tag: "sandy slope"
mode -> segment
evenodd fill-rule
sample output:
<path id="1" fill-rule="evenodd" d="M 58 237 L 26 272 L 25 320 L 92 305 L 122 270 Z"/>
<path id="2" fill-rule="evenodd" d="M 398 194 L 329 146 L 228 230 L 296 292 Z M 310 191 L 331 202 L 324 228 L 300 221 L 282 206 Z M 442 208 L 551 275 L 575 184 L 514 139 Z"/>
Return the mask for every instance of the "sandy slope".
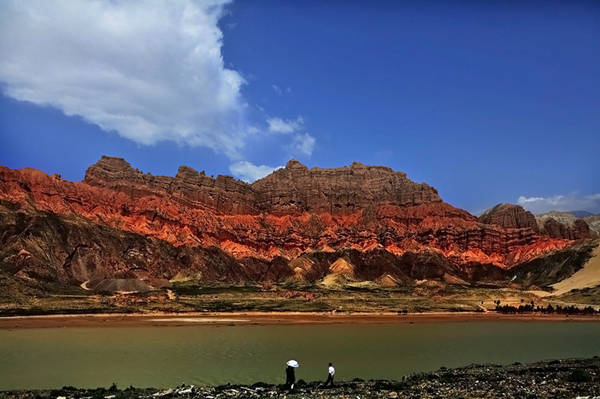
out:
<path id="1" fill-rule="evenodd" d="M 592 258 L 586 263 L 584 267 L 568 278 L 561 281 L 551 286 L 556 290 L 552 292 L 552 295 L 560 295 L 574 289 L 581 289 L 600 285 L 600 245 L 594 249 Z"/>

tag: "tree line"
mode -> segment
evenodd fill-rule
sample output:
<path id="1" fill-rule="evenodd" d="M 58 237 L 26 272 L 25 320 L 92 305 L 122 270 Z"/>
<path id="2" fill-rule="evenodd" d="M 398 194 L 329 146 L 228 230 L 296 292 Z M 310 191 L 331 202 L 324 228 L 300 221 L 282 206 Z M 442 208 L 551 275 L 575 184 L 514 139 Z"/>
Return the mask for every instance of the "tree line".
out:
<path id="1" fill-rule="evenodd" d="M 501 305 L 499 300 L 497 301 L 495 310 L 500 313 L 511 314 L 533 313 L 552 314 L 581 315 L 593 315 L 600 314 L 600 310 L 596 310 L 591 306 L 581 308 L 573 305 L 567 306 L 554 305 L 550 304 L 544 307 L 542 306 L 536 306 L 532 303 L 519 305 L 518 307 L 511 305 Z"/>

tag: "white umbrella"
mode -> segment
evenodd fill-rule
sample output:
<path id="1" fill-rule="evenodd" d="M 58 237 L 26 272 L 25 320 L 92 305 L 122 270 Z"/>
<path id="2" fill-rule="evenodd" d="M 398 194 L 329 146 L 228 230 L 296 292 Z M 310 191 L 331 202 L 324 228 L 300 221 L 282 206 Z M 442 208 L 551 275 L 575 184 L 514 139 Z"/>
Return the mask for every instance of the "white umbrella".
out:
<path id="1" fill-rule="evenodd" d="M 295 368 L 299 367 L 299 363 L 295 360 L 289 360 L 287 363 L 287 365 Z"/>

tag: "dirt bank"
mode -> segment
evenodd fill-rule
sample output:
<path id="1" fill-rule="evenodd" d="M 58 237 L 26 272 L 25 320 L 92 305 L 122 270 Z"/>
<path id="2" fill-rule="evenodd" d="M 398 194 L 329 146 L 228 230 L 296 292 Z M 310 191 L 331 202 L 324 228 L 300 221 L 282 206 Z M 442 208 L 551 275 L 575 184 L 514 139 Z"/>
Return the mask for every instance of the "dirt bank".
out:
<path id="1" fill-rule="evenodd" d="M 216 325 L 242 324 L 251 325 L 286 324 L 295 324 L 394 323 L 443 322 L 478 321 L 505 321 L 509 320 L 563 322 L 575 321 L 600 322 L 600 316 L 545 314 L 501 314 L 494 312 L 437 312 L 401 314 L 395 313 L 334 313 L 300 312 L 226 312 L 222 313 L 191 313 L 113 314 L 67 315 L 24 316 L 0 317 L 0 329 L 26 328 L 65 327 L 110 327 L 163 326 Z"/>

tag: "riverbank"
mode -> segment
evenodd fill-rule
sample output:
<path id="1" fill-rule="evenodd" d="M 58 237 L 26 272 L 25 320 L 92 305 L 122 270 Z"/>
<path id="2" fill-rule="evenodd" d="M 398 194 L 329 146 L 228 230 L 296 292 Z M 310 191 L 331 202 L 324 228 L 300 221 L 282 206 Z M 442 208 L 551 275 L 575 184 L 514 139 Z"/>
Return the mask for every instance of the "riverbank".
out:
<path id="1" fill-rule="evenodd" d="M 429 281 L 415 286 L 391 287 L 347 287 L 343 289 L 328 289 L 315 285 L 289 287 L 282 285 L 260 286 L 208 286 L 193 282 L 173 283 L 172 288 L 144 293 L 112 294 L 99 294 L 76 287 L 65 288 L 46 294 L 24 294 L 19 290 L 3 290 L 0 283 L 0 317 L 44 315 L 132 314 L 175 313 L 179 314 L 206 313 L 274 312 L 289 313 L 402 313 L 413 314 L 417 313 L 444 312 L 458 313 L 469 312 L 493 312 L 499 304 L 517 307 L 534 303 L 535 307 L 575 307 L 582 309 L 591 305 L 596 311 L 600 309 L 600 291 L 596 288 L 570 292 L 561 296 L 539 296 L 534 292 L 510 288 L 492 287 L 468 287 L 435 283 Z"/>
<path id="2" fill-rule="evenodd" d="M 135 388 L 118 389 L 115 385 L 111 388 L 81 389 L 66 387 L 56 390 L 10 391 L 0 392 L 0 398 L 32 399 L 37 398 L 96 398 L 100 399 L 135 398 L 232 398 L 320 398 L 327 399 L 358 398 L 438 398 L 575 398 L 579 396 L 588 396 L 592 397 L 600 395 L 600 358 L 556 360 L 522 365 L 518 363 L 506 366 L 492 365 L 476 365 L 453 369 L 441 369 L 435 372 L 412 375 L 397 381 L 374 380 L 368 381 L 358 380 L 338 382 L 334 388 L 323 389 L 318 382 L 306 383 L 300 379 L 294 392 L 285 391 L 282 386 L 259 383 L 251 385 L 197 386 L 183 385 L 169 389 Z"/>
<path id="3" fill-rule="evenodd" d="M 111 327 L 217 325 L 260 325 L 283 324 L 374 324 L 443 322 L 500 321 L 534 321 L 567 322 L 571 321 L 600 322 L 600 315 L 575 315 L 531 313 L 527 314 L 505 314 L 492 312 L 436 312 L 414 313 L 393 313 L 389 312 L 371 313 L 304 312 L 220 312 L 206 313 L 202 312 L 182 313 L 152 313 L 57 315 L 21 316 L 0 317 L 0 329 L 29 328 L 81 327 Z"/>

